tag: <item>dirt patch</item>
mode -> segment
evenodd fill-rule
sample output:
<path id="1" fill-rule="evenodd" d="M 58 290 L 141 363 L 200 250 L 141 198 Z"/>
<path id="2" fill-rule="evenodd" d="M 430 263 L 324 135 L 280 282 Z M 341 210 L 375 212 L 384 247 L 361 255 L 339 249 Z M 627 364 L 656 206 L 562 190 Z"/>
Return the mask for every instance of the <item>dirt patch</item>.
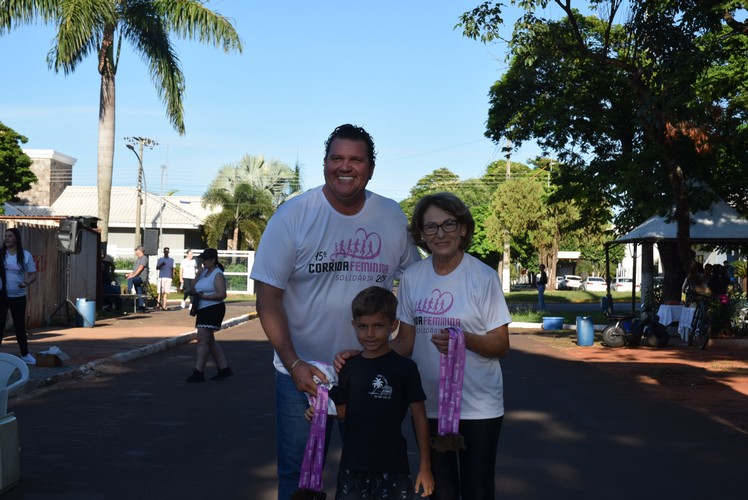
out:
<path id="1" fill-rule="evenodd" d="M 512 333 L 525 335 L 546 346 L 565 358 L 590 363 L 607 372 L 636 381 L 646 390 L 700 412 L 748 435 L 748 352 L 744 349 L 732 349 L 722 345 L 704 350 L 689 346 L 678 338 L 671 337 L 667 346 L 659 349 L 646 347 L 630 348 L 609 348 L 601 344 L 600 334 L 596 333 L 594 346 L 581 347 L 576 344 L 576 331 L 513 330 Z"/>

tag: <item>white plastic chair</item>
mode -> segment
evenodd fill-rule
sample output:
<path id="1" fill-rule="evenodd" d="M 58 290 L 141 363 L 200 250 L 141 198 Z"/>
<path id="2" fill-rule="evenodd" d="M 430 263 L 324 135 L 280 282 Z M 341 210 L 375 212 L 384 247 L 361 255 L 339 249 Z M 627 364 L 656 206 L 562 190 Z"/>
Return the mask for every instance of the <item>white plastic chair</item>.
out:
<path id="1" fill-rule="evenodd" d="M 14 391 L 24 386 L 29 381 L 29 369 L 25 362 L 18 357 L 11 354 L 0 352 L 0 417 L 7 414 L 7 404 L 9 395 Z M 16 370 L 19 370 L 21 375 L 19 379 L 8 385 L 8 381 Z"/>

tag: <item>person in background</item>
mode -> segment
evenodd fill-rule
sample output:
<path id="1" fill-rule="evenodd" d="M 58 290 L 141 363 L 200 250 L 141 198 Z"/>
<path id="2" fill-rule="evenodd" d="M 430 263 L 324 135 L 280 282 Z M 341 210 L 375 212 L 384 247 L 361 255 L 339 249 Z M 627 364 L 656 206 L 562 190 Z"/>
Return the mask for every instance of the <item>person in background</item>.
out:
<path id="1" fill-rule="evenodd" d="M 169 256 L 170 248 L 166 247 L 163 250 L 163 257 L 159 258 L 157 262 L 156 268 L 158 271 L 158 303 L 163 310 L 167 310 L 168 306 L 167 301 L 172 282 L 174 269 L 174 259 Z"/>
<path id="2" fill-rule="evenodd" d="M 500 358 L 506 356 L 510 349 L 508 325 L 511 319 L 498 276 L 494 270 L 466 252 L 471 243 L 475 225 L 473 217 L 464 203 L 452 193 L 439 193 L 425 196 L 417 203 L 412 216 L 410 229 L 413 238 L 431 256 L 405 269 L 398 290 L 400 330 L 389 345 L 401 355 L 410 356 L 417 363 L 426 396 L 426 408 L 432 438 L 438 435 L 440 368 L 440 355 L 447 354 L 450 335 L 443 325 L 457 325 L 462 330 L 466 349 L 459 426 L 459 434 L 464 437 L 465 448 L 458 451 L 440 451 L 431 447 L 431 466 L 436 484 L 431 499 L 493 500 L 495 493 L 495 464 L 499 437 L 504 416 L 503 379 Z"/>
<path id="3" fill-rule="evenodd" d="M 547 268 L 541 263 L 539 267 L 540 271 L 540 276 L 537 282 L 538 298 L 539 311 L 546 311 L 546 306 L 544 300 L 544 294 L 548 280 L 547 274 L 545 270 Z"/>
<path id="4" fill-rule="evenodd" d="M 23 248 L 20 231 L 16 228 L 7 228 L 4 234 L 4 242 L 0 254 L 0 262 L 2 262 L 3 300 L 0 306 L 0 343 L 4 334 L 8 310 L 10 310 L 13 325 L 23 361 L 30 365 L 36 365 L 36 359 L 29 353 L 26 326 L 27 289 L 37 278 L 37 270 L 31 253 Z"/>
<path id="5" fill-rule="evenodd" d="M 185 257 L 180 264 L 180 287 L 183 291 L 183 298 L 180 305 L 182 309 L 186 309 L 186 301 L 190 296 L 193 289 L 193 282 L 197 274 L 197 262 L 193 257 L 193 253 L 191 249 L 187 249 Z"/>
<path id="6" fill-rule="evenodd" d="M 109 255 L 103 255 L 101 262 L 101 270 L 102 290 L 104 295 L 103 300 L 104 304 L 102 310 L 109 310 L 122 311 L 121 287 L 117 282 L 116 271 L 113 257 Z"/>
<path id="7" fill-rule="evenodd" d="M 146 305 L 144 292 L 148 284 L 148 279 L 149 269 L 148 258 L 144 253 L 144 246 L 138 245 L 135 249 L 135 259 L 132 272 L 126 275 L 127 281 L 127 289 L 130 294 L 133 288 L 138 296 L 137 301 L 137 308 L 139 312 L 146 313 Z"/>
<path id="8" fill-rule="evenodd" d="M 212 357 L 218 368 L 218 373 L 212 377 L 212 380 L 222 380 L 233 375 L 222 349 L 215 339 L 215 332 L 221 329 L 226 310 L 224 301 L 226 297 L 226 283 L 223 271 L 223 267 L 218 261 L 217 249 L 208 248 L 199 256 L 203 263 L 203 269 L 195 281 L 192 302 L 192 307 L 197 309 L 195 326 L 197 330 L 197 353 L 195 367 L 192 374 L 185 381 L 189 383 L 200 383 L 205 381 L 204 371 L 209 357 Z"/>
<path id="9" fill-rule="evenodd" d="M 251 274 L 256 286 L 257 310 L 263 329 L 274 349 L 276 411 L 278 499 L 288 500 L 298 487 L 301 465 L 310 428 L 303 415 L 308 406 L 306 394 L 316 394 L 315 376 L 327 384 L 325 374 L 308 361 L 331 363 L 337 351 L 358 347 L 356 340 L 350 333 L 350 299 L 371 284 L 390 289 L 402 270 L 421 258 L 407 233 L 407 218 L 396 202 L 365 190 L 374 172 L 376 154 L 373 140 L 367 131 L 357 126 L 346 124 L 338 127 L 327 138 L 323 163 L 324 185 L 310 190 L 283 203 L 270 220 L 259 244 Z"/>

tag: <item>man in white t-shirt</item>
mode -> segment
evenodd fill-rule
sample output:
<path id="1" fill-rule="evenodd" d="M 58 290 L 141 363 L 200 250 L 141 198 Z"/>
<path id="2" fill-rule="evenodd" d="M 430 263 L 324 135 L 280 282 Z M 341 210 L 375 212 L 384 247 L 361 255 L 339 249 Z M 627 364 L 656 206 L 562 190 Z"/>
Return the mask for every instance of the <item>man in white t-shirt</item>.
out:
<path id="1" fill-rule="evenodd" d="M 193 253 L 191 249 L 187 249 L 185 258 L 180 262 L 180 287 L 183 292 L 183 298 L 181 302 L 181 307 L 183 310 L 186 306 L 186 301 L 190 295 L 193 289 L 193 283 L 197 273 L 197 263 L 193 257 Z M 190 297 L 190 305 L 192 300 Z"/>
<path id="2" fill-rule="evenodd" d="M 257 250 L 251 276 L 256 281 L 257 309 L 263 328 L 275 351 L 274 360 L 276 371 L 276 415 L 279 499 L 287 500 L 297 487 L 309 426 L 303 415 L 308 404 L 306 394 L 316 394 L 315 376 L 326 383 L 324 372 L 308 362 L 315 361 L 331 364 L 336 353 L 342 350 L 356 348 L 358 344 L 350 325 L 352 299 L 359 291 L 372 285 L 390 288 L 403 269 L 421 258 L 407 233 L 407 220 L 398 203 L 365 190 L 375 167 L 375 149 L 371 136 L 362 128 L 347 124 L 336 128 L 326 141 L 324 164 L 325 184 L 285 202 L 270 220 Z"/>

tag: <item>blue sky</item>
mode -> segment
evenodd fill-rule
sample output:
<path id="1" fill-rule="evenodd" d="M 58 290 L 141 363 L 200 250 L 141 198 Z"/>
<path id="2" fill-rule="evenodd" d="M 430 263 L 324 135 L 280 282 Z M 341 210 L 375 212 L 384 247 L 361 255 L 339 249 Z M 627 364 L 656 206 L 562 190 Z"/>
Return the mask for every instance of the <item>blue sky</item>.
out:
<path id="1" fill-rule="evenodd" d="M 486 45 L 463 37 L 454 27 L 460 14 L 480 3 L 443 0 L 323 1 L 318 2 L 290 1 L 223 0 L 209 3 L 211 8 L 232 19 L 245 45 L 243 54 L 225 54 L 219 50 L 180 39 L 175 43 L 186 78 L 185 113 L 186 135 L 180 137 L 170 125 L 142 60 L 124 46 L 116 82 L 117 115 L 113 185 L 135 186 L 138 160 L 125 146 L 125 136 L 146 136 L 160 144 L 144 154 L 147 190 L 157 194 L 161 191 L 162 165 L 166 165 L 162 192 L 201 196 L 220 167 L 238 161 L 245 153 L 275 158 L 290 165 L 301 163 L 305 188 L 322 184 L 323 141 L 337 125 L 348 122 L 363 126 L 373 135 L 378 152 L 376 172 L 368 188 L 401 201 L 418 179 L 444 166 L 465 179 L 480 176 L 490 162 L 502 158 L 500 148 L 484 137 L 489 88 L 505 70 L 504 45 Z M 53 28 L 39 25 L 20 27 L 0 38 L 0 59 L 3 63 L 3 77 L 0 86 L 0 121 L 30 139 L 24 148 L 53 149 L 77 159 L 72 180 L 77 185 L 95 185 L 99 83 L 95 58 L 87 58 L 72 75 L 56 74 L 47 68 L 46 59 L 54 34 Z M 531 144 L 512 156 L 513 161 L 525 162 L 539 153 Z"/>

